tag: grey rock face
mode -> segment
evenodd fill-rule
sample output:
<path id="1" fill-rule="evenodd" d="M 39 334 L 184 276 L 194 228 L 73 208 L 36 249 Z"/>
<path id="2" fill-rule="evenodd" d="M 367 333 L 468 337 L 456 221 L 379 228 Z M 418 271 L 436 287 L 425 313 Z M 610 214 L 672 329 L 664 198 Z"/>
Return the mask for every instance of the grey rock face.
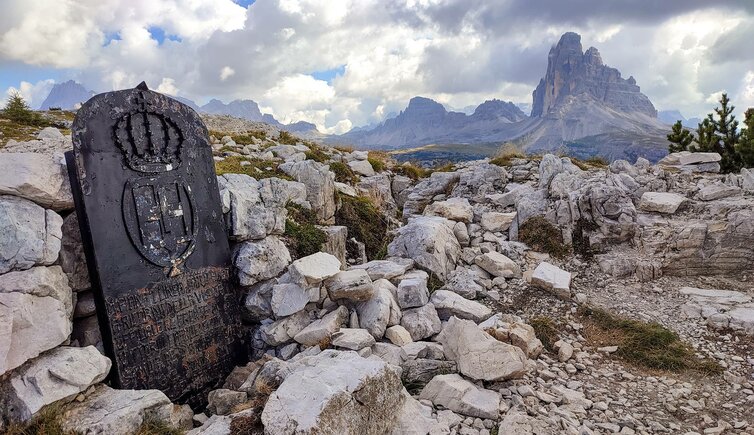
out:
<path id="1" fill-rule="evenodd" d="M 91 385 L 103 381 L 110 369 L 112 363 L 93 346 L 83 348 L 71 347 L 58 347 L 44 354 L 0 384 L 0 409 L 6 418 L 16 421 L 27 421 L 44 406 L 62 400 L 70 399 Z"/>
<path id="2" fill-rule="evenodd" d="M 420 182 L 410 189 L 406 200 L 403 207 L 403 216 L 408 217 L 415 215 L 422 214 L 425 207 L 429 204 L 433 197 L 445 191 L 460 179 L 460 175 L 455 172 L 435 172 L 428 178 Z"/>
<path id="3" fill-rule="evenodd" d="M 68 210 L 73 208 L 73 199 L 65 166 L 61 163 L 62 155 L 55 156 L 37 153 L 4 153 L 0 161 L 0 194 L 7 194 L 21 197 L 32 201 L 44 207 L 56 210 Z"/>
<path id="4" fill-rule="evenodd" d="M 58 214 L 51 210 L 46 210 L 31 201 L 16 197 L 4 195 L 0 195 L 0 273 L 4 273 L 14 269 L 19 270 L 27 269 L 35 265 L 50 265 L 56 261 L 61 245 L 63 219 Z"/>
<path id="5" fill-rule="evenodd" d="M 58 266 L 49 268 L 38 267 L 25 271 L 12 272 L 0 276 L 0 375 L 21 365 L 28 360 L 64 342 L 70 335 L 72 328 L 72 294 L 65 275 Z"/>
<path id="6" fill-rule="evenodd" d="M 404 311 L 401 320 L 401 324 L 409 333 L 414 341 L 420 340 L 431 337 L 441 331 L 441 322 L 437 312 L 433 304 L 429 303 L 421 307 L 410 309 Z"/>

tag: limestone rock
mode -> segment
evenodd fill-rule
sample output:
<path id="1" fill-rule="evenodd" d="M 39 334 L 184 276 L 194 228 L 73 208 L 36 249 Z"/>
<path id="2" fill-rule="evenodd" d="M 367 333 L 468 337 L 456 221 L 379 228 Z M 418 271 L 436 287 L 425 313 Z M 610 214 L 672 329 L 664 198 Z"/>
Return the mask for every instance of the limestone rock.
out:
<path id="1" fill-rule="evenodd" d="M 0 375 L 39 355 L 39 354 L 60 344 L 68 338 L 72 330 L 72 293 L 67 284 L 67 280 L 59 266 L 49 268 L 37 267 L 30 270 L 13 272 L 0 276 Z"/>
<path id="2" fill-rule="evenodd" d="M 420 271 L 414 271 L 405 275 L 398 285 L 396 294 L 398 303 L 401 309 L 404 309 L 423 306 L 429 302 L 429 291 L 427 286 L 428 276 L 426 272 Z"/>
<path id="3" fill-rule="evenodd" d="M 356 160 L 354 161 L 348 162 L 348 166 L 355 172 L 361 175 L 368 177 L 375 175 L 375 172 L 372 166 L 368 161 L 364 160 Z"/>
<path id="4" fill-rule="evenodd" d="M 243 403 L 247 400 L 247 393 L 239 391 L 235 391 L 226 389 L 218 389 L 211 391 L 208 395 L 208 410 L 214 414 L 225 415 L 230 414 L 234 407 Z"/>
<path id="5" fill-rule="evenodd" d="M 570 288 L 571 274 L 547 262 L 542 262 L 537 267 L 532 275 L 531 284 L 551 292 L 565 300 L 570 299 Z"/>
<path id="6" fill-rule="evenodd" d="M 271 234 L 280 235 L 284 233 L 287 212 L 283 204 L 272 204 L 268 206 L 263 201 L 261 192 L 262 184 L 254 178 L 244 174 L 225 174 L 218 177 L 219 188 L 222 196 L 228 196 L 230 200 L 230 211 L 228 215 L 228 226 L 231 238 L 236 241 L 256 240 L 264 238 Z"/>
<path id="7" fill-rule="evenodd" d="M 642 194 L 639 207 L 642 211 L 671 214 L 675 213 L 682 204 L 687 201 L 687 198 L 679 194 L 664 192 L 646 192 Z"/>
<path id="8" fill-rule="evenodd" d="M 499 415 L 500 396 L 497 392 L 480 388 L 456 374 L 447 374 L 434 377 L 421 392 L 420 398 L 432 401 L 436 405 L 440 405 L 457 413 L 469 416 L 490 419 L 497 419 Z"/>
<path id="9" fill-rule="evenodd" d="M 375 344 L 375 338 L 366 329 L 354 328 L 341 328 L 340 330 L 332 335 L 331 344 L 336 347 L 357 351 L 371 346 Z"/>
<path id="10" fill-rule="evenodd" d="M 0 195 L 0 274 L 14 269 L 19 270 L 28 269 L 35 265 L 50 265 L 56 261 L 61 245 L 63 219 L 58 214 L 51 210 L 47 210 L 28 200 L 12 196 Z"/>
<path id="11" fill-rule="evenodd" d="M 421 214 L 426 206 L 429 204 L 433 197 L 444 192 L 451 186 L 460 180 L 460 175 L 456 172 L 434 172 L 428 177 L 409 189 L 403 208 L 403 216 L 408 217 Z"/>
<path id="12" fill-rule="evenodd" d="M 309 296 L 306 291 L 296 284 L 286 283 L 284 284 L 277 284 L 272 287 L 271 297 L 270 301 L 271 309 L 277 318 L 288 316 L 300 311 L 309 303 Z"/>
<path id="13" fill-rule="evenodd" d="M 711 201 L 724 198 L 738 194 L 742 191 L 740 188 L 735 186 L 731 186 L 718 182 L 704 186 L 700 189 L 697 195 L 698 198 L 703 201 Z"/>
<path id="14" fill-rule="evenodd" d="M 516 217 L 516 212 L 507 213 L 491 212 L 487 212 L 482 215 L 480 225 L 486 230 L 492 232 L 502 232 L 508 230 L 512 223 Z"/>
<path id="15" fill-rule="evenodd" d="M 305 328 L 312 323 L 310 318 L 306 311 L 300 311 L 290 316 L 268 324 L 263 324 L 260 328 L 261 339 L 270 346 L 278 346 L 289 342 L 300 332 Z"/>
<path id="16" fill-rule="evenodd" d="M 406 257 L 413 259 L 419 267 L 432 272 L 444 281 L 455 267 L 461 252 L 461 248 L 453 232 L 453 223 L 445 218 L 423 216 L 409 219 L 408 223 L 397 230 L 397 235 L 388 248 L 389 256 Z"/>
<path id="17" fill-rule="evenodd" d="M 458 267 L 450 275 L 449 279 L 445 283 L 443 289 L 450 290 L 462 296 L 467 299 L 476 299 L 477 293 L 483 290 L 482 286 L 475 282 L 475 276 L 469 269 Z"/>
<path id="18" fill-rule="evenodd" d="M 279 166 L 281 170 L 306 186 L 307 198 L 312 208 L 316 213 L 319 220 L 324 224 L 333 224 L 336 207 L 334 195 L 335 190 L 334 179 L 334 174 L 328 170 L 330 166 L 310 160 L 294 163 L 286 163 Z"/>
<path id="19" fill-rule="evenodd" d="M 437 416 L 433 415 L 433 411 L 432 407 L 421 403 L 413 397 L 404 389 L 403 394 L 405 400 L 402 407 L 398 412 L 398 420 L 390 435 L 418 434 L 440 434 L 449 433 L 450 429 L 447 423 L 440 422 Z"/>
<path id="20" fill-rule="evenodd" d="M 521 269 L 514 261 L 504 255 L 494 251 L 491 251 L 475 258 L 475 264 L 496 277 L 502 277 L 506 278 L 521 277 Z"/>
<path id="21" fill-rule="evenodd" d="M 719 153 L 709 153 L 681 151 L 682 152 L 670 153 L 659 161 L 657 165 L 695 165 L 699 164 L 720 162 L 722 158 Z"/>
<path id="22" fill-rule="evenodd" d="M 524 322 L 516 316 L 498 313 L 485 321 L 479 324 L 479 328 L 485 331 L 496 339 L 513 345 L 520 348 L 530 358 L 535 359 L 539 356 L 543 349 L 543 344 L 536 336 L 534 328 Z"/>
<path id="23" fill-rule="evenodd" d="M 473 379 L 489 381 L 517 378 L 524 374 L 526 357 L 521 349 L 499 341 L 478 328 L 476 324 L 468 320 L 463 320 L 451 317 L 437 338 L 438 342 L 442 344 L 446 357 L 456 362 L 461 373 Z"/>
<path id="24" fill-rule="evenodd" d="M 289 266 L 289 272 L 294 280 L 308 287 L 316 285 L 328 278 L 335 275 L 340 271 L 341 263 L 335 256 L 323 252 L 319 252 L 296 260 Z"/>
<path id="25" fill-rule="evenodd" d="M 270 397 L 265 406 L 261 418 L 266 432 L 278 434 L 350 433 L 371 434 L 383 434 L 390 431 L 396 423 L 398 409 L 403 405 L 402 385 L 396 369 L 382 361 L 362 358 L 354 352 L 340 352 L 328 350 L 316 356 L 304 358 L 297 362 L 297 367 Z"/>
<path id="26" fill-rule="evenodd" d="M 384 335 L 390 321 L 391 309 L 391 305 L 397 303 L 389 289 L 391 285 L 388 280 L 381 279 L 373 284 L 374 293 L 370 299 L 359 303 L 356 307 L 361 327 L 369 331 L 375 339 L 381 339 Z"/>
<path id="27" fill-rule="evenodd" d="M 412 342 L 413 341 L 410 333 L 403 326 L 399 325 L 395 325 L 388 328 L 385 333 L 385 338 L 395 345 L 399 346 L 403 346 Z"/>
<path id="28" fill-rule="evenodd" d="M 454 197 L 444 201 L 440 201 L 429 204 L 424 210 L 424 214 L 428 216 L 439 216 L 454 221 L 468 223 L 472 221 L 473 217 L 473 209 L 467 198 L 462 198 Z"/>
<path id="29" fill-rule="evenodd" d="M 92 346 L 86 347 L 58 347 L 35 359 L 0 384 L 0 409 L 4 417 L 14 421 L 27 421 L 44 406 L 63 400 L 68 400 L 87 389 L 90 385 L 103 381 L 111 367 L 111 361 Z"/>
<path id="30" fill-rule="evenodd" d="M 348 231 L 346 226 L 319 226 L 318 228 L 324 232 L 327 238 L 321 247 L 321 251 L 332 255 L 338 259 L 342 265 L 346 265 L 346 251 L 347 237 Z"/>
<path id="31" fill-rule="evenodd" d="M 38 153 L 4 153 L 0 161 L 0 195 L 5 194 L 21 197 L 37 203 L 43 207 L 58 211 L 73 209 L 73 199 L 66 169 L 60 154 L 55 156 Z"/>
<path id="32" fill-rule="evenodd" d="M 414 341 L 428 338 L 440 332 L 442 327 L 440 319 L 436 310 L 433 304 L 429 303 L 421 307 L 410 309 L 404 311 L 401 320 L 401 325 L 407 330 Z"/>
<path id="33" fill-rule="evenodd" d="M 238 271 L 238 275 L 239 281 L 242 286 L 249 286 L 257 283 L 277 276 L 282 273 L 291 261 L 290 254 L 285 245 L 277 236 L 269 236 L 262 240 L 258 241 L 249 241 L 238 244 L 235 248 L 233 256 L 235 266 Z"/>
<path id="34" fill-rule="evenodd" d="M 371 279 L 366 271 L 362 269 L 352 269 L 354 270 L 343 271 L 339 272 L 326 280 L 325 285 L 327 288 L 330 299 L 335 300 L 345 299 L 351 301 L 365 301 L 370 299 L 374 293 Z"/>
<path id="35" fill-rule="evenodd" d="M 403 275 L 414 266 L 413 260 L 406 258 L 394 258 L 389 260 L 373 260 L 367 263 L 353 266 L 352 269 L 365 269 L 373 281 L 381 279 L 391 279 Z"/>
<path id="36" fill-rule="evenodd" d="M 294 340 L 299 343 L 309 346 L 313 346 L 328 340 L 330 340 L 331 336 L 340 329 L 342 324 L 348 319 L 348 309 L 340 305 L 336 310 L 327 314 L 323 317 L 311 323 L 294 336 Z"/>
<path id="37" fill-rule="evenodd" d="M 59 257 L 61 267 L 68 277 L 71 288 L 75 291 L 85 290 L 91 288 L 85 255 L 82 242 L 77 214 L 74 211 L 65 218 L 61 229 L 62 233 L 61 246 Z"/>
<path id="38" fill-rule="evenodd" d="M 491 309 L 477 302 L 469 300 L 453 292 L 445 290 L 436 290 L 432 295 L 430 301 L 434 306 L 441 320 L 446 320 L 453 316 L 463 319 L 472 320 L 478 323 L 490 317 L 492 313 Z"/>
<path id="39" fill-rule="evenodd" d="M 166 423 L 170 427 L 186 430 L 184 419 L 176 421 L 176 414 L 184 412 L 181 408 L 172 404 L 165 394 L 158 390 L 116 390 L 104 385 L 99 385 L 93 393 L 89 395 L 81 402 L 75 402 L 65 410 L 62 416 L 62 426 L 64 430 L 78 433 L 120 435 L 130 435 L 136 433 L 143 422 L 149 418 Z M 189 427 L 192 420 L 188 419 Z"/>

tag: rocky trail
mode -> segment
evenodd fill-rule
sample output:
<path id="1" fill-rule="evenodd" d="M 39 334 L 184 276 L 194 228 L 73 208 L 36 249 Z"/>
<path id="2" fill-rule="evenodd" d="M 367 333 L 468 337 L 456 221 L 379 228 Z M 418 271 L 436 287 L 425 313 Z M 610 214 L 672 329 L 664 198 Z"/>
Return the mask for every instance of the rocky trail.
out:
<path id="1" fill-rule="evenodd" d="M 112 365 L 103 348 L 70 190 L 59 152 L 71 148 L 70 137 L 46 128 L 35 141 L 7 143 L 0 151 L 0 320 L 0 429 L 15 433 L 23 422 L 35 421 L 52 408 L 63 429 L 87 433 L 143 434 L 147 423 L 189 434 L 303 433 L 424 434 L 685 434 L 754 433 L 754 287 L 750 284 L 754 253 L 754 172 L 719 175 L 719 155 L 677 153 L 652 166 L 647 160 L 591 164 L 550 155 L 466 162 L 438 172 L 395 163 L 380 154 L 326 147 L 262 125 L 220 116 L 208 116 L 223 212 L 233 250 L 233 274 L 243 291 L 244 325 L 252 358 L 208 394 L 206 410 L 177 405 L 159 390 L 119 390 L 102 383 Z"/>

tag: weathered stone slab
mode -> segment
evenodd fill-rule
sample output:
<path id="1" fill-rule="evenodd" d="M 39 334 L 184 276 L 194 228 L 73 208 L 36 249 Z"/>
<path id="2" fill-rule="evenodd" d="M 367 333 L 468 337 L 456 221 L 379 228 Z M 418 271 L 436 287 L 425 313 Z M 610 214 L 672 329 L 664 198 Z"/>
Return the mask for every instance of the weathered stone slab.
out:
<path id="1" fill-rule="evenodd" d="M 56 261 L 61 245 L 63 219 L 58 214 L 51 210 L 46 210 L 40 206 L 26 199 L 5 195 L 0 195 L 0 273 L 5 273 L 11 270 L 19 270 L 28 269 L 35 265 L 50 265 Z"/>
<path id="2" fill-rule="evenodd" d="M 67 210 L 73 208 L 73 200 L 67 175 L 60 155 L 56 156 L 38 153 L 5 153 L 0 160 L 0 194 L 7 194 L 26 198 L 46 208 L 57 210 Z"/>
<path id="3" fill-rule="evenodd" d="M 668 192 L 644 192 L 641 197 L 639 207 L 642 211 L 663 213 L 670 214 L 675 213 L 682 204 L 687 201 L 687 198 L 682 195 Z"/>
<path id="4" fill-rule="evenodd" d="M 96 95 L 78 111 L 72 128 L 74 151 L 66 154 L 91 279 L 95 293 L 105 349 L 113 362 L 113 382 L 121 388 L 162 390 L 171 399 L 198 405 L 206 401 L 206 394 L 247 357 L 240 325 L 241 295 L 232 284 L 230 273 L 230 254 L 211 149 L 206 128 L 197 114 L 186 105 L 149 90 L 142 84 L 138 88 Z"/>

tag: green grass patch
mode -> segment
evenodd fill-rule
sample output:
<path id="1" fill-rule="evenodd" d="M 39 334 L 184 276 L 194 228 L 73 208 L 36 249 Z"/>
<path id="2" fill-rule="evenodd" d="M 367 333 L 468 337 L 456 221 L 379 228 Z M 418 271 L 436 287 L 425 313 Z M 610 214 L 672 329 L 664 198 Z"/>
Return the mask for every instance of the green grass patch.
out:
<path id="1" fill-rule="evenodd" d="M 270 178 L 275 177 L 291 181 L 293 179 L 278 169 L 278 164 L 274 162 L 263 160 L 246 158 L 241 156 L 228 156 L 224 160 L 215 162 L 215 168 L 217 176 L 229 173 L 243 174 L 248 175 L 256 179 Z M 246 164 L 242 165 L 241 162 L 249 162 Z"/>
<path id="2" fill-rule="evenodd" d="M 387 163 L 390 158 L 386 152 L 382 151 L 369 151 L 367 160 L 376 172 L 382 172 L 387 169 Z"/>
<path id="3" fill-rule="evenodd" d="M 560 339 L 559 336 L 558 329 L 552 318 L 541 316 L 543 317 L 536 317 L 529 320 L 528 323 L 534 329 L 536 337 L 541 341 L 545 349 L 549 352 L 554 353 L 554 343 Z"/>
<path id="4" fill-rule="evenodd" d="M 568 156 L 573 164 L 585 171 L 587 171 L 590 169 L 602 169 L 607 168 L 609 164 L 603 157 L 595 156 L 591 157 L 587 159 L 583 160 L 573 157 Z"/>
<path id="5" fill-rule="evenodd" d="M 401 165 L 394 169 L 394 172 L 398 174 L 403 175 L 413 180 L 417 180 L 428 177 L 431 173 L 429 171 L 419 166 L 409 162 L 408 162 Z"/>
<path id="6" fill-rule="evenodd" d="M 335 181 L 350 184 L 355 184 L 358 182 L 359 178 L 348 165 L 342 162 L 336 162 L 338 161 L 329 163 L 330 169 L 335 175 Z"/>
<path id="7" fill-rule="evenodd" d="M 265 131 L 261 130 L 252 130 L 247 132 L 243 134 L 231 135 L 231 138 L 238 144 L 246 145 L 250 144 L 254 144 L 254 139 L 257 139 L 263 141 L 267 139 L 267 135 Z"/>
<path id="8" fill-rule="evenodd" d="M 389 240 L 387 236 L 387 220 L 367 197 L 352 197 L 344 195 L 339 195 L 339 199 L 341 204 L 335 215 L 336 225 L 347 226 L 349 237 L 354 237 L 365 245 L 366 254 L 369 260 L 377 259 L 385 253 Z"/>
<path id="9" fill-rule="evenodd" d="M 36 134 L 40 131 L 38 127 L 23 125 L 7 119 L 0 118 L 0 131 L 2 134 L 0 137 L 0 143 L 7 143 L 8 140 L 24 141 L 28 141 L 36 139 Z"/>
<path id="10" fill-rule="evenodd" d="M 535 216 L 525 221 L 523 225 L 519 228 L 519 240 L 525 243 L 537 252 L 543 252 L 557 258 L 565 257 L 569 252 L 568 246 L 563 243 L 562 235 L 559 229 L 542 216 Z"/>
<path id="11" fill-rule="evenodd" d="M 297 204 L 289 203 L 286 207 L 288 214 L 285 226 L 284 236 L 286 240 L 286 244 L 292 256 L 296 259 L 310 255 L 320 251 L 322 246 L 327 240 L 327 234 L 316 226 L 317 220 L 316 213 Z"/>
<path id="12" fill-rule="evenodd" d="M 584 322 L 586 338 L 589 344 L 596 347 L 605 346 L 618 346 L 618 350 L 613 355 L 629 363 L 649 369 L 657 369 L 677 372 L 689 370 L 697 371 L 707 374 L 722 374 L 723 368 L 714 360 L 698 358 L 692 347 L 682 341 L 676 333 L 655 322 L 647 323 L 614 315 L 602 309 L 581 306 L 577 312 Z"/>

